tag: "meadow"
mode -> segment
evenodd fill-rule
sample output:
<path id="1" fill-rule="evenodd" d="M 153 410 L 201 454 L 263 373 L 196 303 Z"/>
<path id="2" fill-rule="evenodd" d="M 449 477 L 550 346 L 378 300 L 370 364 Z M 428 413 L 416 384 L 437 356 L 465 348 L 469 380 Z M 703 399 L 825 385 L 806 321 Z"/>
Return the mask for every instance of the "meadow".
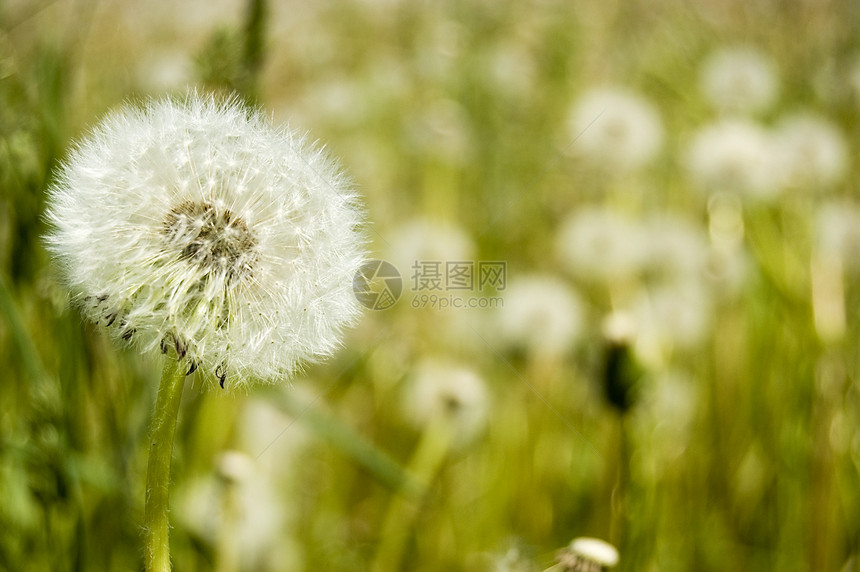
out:
<path id="1" fill-rule="evenodd" d="M 200 372 L 187 377 L 174 448 L 171 496 L 171 557 L 176 571 L 415 570 L 559 571 L 592 569 L 565 547 L 576 537 L 601 538 L 619 550 L 618 571 L 855 570 L 860 549 L 860 268 L 860 5 L 849 0 L 608 1 L 202 0 L 188 1 L 0 0 L 0 571 L 142 571 L 142 530 L 148 435 L 163 356 L 139 354 L 81 317 L 44 245 L 46 190 L 69 151 L 111 108 L 189 91 L 237 97 L 323 145 L 351 177 L 364 206 L 372 265 L 356 287 L 366 310 L 334 356 L 287 380 L 242 391 L 221 390 Z"/>

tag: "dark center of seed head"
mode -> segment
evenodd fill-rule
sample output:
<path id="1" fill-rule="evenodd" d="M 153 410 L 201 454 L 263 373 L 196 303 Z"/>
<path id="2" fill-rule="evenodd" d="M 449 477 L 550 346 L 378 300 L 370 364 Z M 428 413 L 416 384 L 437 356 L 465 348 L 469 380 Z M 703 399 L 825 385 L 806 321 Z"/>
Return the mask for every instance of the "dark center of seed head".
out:
<path id="1" fill-rule="evenodd" d="M 220 208 L 209 202 L 184 201 L 169 211 L 164 221 L 163 231 L 167 241 L 171 247 L 177 250 L 181 259 L 194 263 L 208 272 L 224 272 L 229 282 L 249 271 L 256 258 L 256 239 L 244 220 L 225 208 Z"/>

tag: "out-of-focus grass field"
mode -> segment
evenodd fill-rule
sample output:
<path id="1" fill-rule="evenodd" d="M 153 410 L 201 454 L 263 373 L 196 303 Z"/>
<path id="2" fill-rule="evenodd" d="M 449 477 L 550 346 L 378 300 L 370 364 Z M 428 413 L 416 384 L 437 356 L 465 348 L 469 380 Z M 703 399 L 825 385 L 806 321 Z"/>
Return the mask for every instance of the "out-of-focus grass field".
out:
<path id="1" fill-rule="evenodd" d="M 325 0 L 320 2 L 3 0 L 0 8 L 0 570 L 140 570 L 147 434 L 161 358 L 116 348 L 97 327 L 80 322 L 40 242 L 45 186 L 74 139 L 121 102 L 186 90 L 238 91 L 282 122 L 309 132 L 340 158 L 365 198 L 374 257 L 393 261 L 405 278 L 402 299 L 390 310 L 369 311 L 336 356 L 290 383 L 241 395 L 204 392 L 192 376 L 184 396 L 173 465 L 171 552 L 175 570 L 546 570 L 572 537 L 593 535 L 619 547 L 621 570 L 855 570 L 860 549 L 860 358 L 860 201 L 857 196 L 860 104 L 860 5 L 850 0 L 655 2 Z M 461 299 L 503 298 L 492 309 L 436 308 L 412 277 L 412 261 L 505 261 L 506 289 L 432 292 Z M 714 55 L 739 47 L 764 62 L 737 85 L 722 85 Z M 582 101 L 597 89 L 620 90 L 639 105 L 606 97 L 589 107 Z M 812 117 L 817 129 L 790 129 L 795 117 Z M 708 141 L 707 128 L 734 125 Z M 728 70 L 744 70 L 744 59 L 729 60 Z"/>

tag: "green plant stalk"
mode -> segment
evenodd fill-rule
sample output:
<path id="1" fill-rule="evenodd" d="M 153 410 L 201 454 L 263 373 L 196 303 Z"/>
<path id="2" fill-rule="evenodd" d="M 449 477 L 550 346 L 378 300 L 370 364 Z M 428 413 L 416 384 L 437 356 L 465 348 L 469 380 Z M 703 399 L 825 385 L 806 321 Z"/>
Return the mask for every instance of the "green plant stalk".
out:
<path id="1" fill-rule="evenodd" d="M 42 383 L 46 381 L 48 376 L 41 359 L 35 341 L 25 325 L 24 320 L 16 303 L 10 286 L 4 276 L 0 275 L 0 313 L 5 316 L 7 325 L 18 348 L 22 362 L 27 373 L 33 382 Z"/>
<path id="2" fill-rule="evenodd" d="M 421 504 L 432 481 L 441 467 L 450 449 L 454 434 L 450 419 L 444 416 L 439 416 L 426 427 L 409 463 L 407 473 L 413 475 L 423 485 L 419 496 L 406 489 L 392 499 L 382 525 L 379 545 L 372 569 L 373 572 L 388 572 L 401 569 L 401 562 L 411 532 Z"/>
<path id="3" fill-rule="evenodd" d="M 170 473 L 174 436 L 185 378 L 185 372 L 180 362 L 169 360 L 165 362 L 157 395 L 156 404 L 152 422 L 146 484 L 146 495 L 144 516 L 145 568 L 147 572 L 170 572 L 169 525 L 169 495 Z"/>

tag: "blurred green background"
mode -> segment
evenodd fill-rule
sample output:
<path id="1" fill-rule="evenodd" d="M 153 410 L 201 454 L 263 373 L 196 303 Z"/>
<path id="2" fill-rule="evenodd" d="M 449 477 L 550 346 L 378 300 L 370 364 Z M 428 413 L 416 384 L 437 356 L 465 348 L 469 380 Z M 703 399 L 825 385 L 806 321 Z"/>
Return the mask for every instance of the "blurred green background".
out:
<path id="1" fill-rule="evenodd" d="M 308 131 L 340 159 L 365 198 L 374 257 L 392 261 L 403 276 L 403 295 L 391 310 L 369 310 L 335 357 L 288 384 L 241 395 L 205 392 L 192 376 L 184 398 L 175 452 L 171 519 L 175 570 L 544 570 L 554 565 L 560 548 L 579 535 L 602 538 L 620 549 L 620 570 L 854 570 L 860 546 L 860 398 L 856 381 L 860 364 L 860 205 L 855 158 L 860 141 L 860 5 L 849 0 L 654 2 L 324 0 L 320 1 L 0 0 L 0 474 L 0 570 L 141 570 L 146 439 L 160 362 L 114 347 L 97 327 L 80 322 L 40 242 L 44 188 L 73 141 L 116 104 L 188 89 L 237 92 L 282 123 Z M 505 261 L 505 288 L 429 291 L 414 281 L 414 261 Z M 440 308 L 440 298 L 461 300 L 483 308 Z"/>

